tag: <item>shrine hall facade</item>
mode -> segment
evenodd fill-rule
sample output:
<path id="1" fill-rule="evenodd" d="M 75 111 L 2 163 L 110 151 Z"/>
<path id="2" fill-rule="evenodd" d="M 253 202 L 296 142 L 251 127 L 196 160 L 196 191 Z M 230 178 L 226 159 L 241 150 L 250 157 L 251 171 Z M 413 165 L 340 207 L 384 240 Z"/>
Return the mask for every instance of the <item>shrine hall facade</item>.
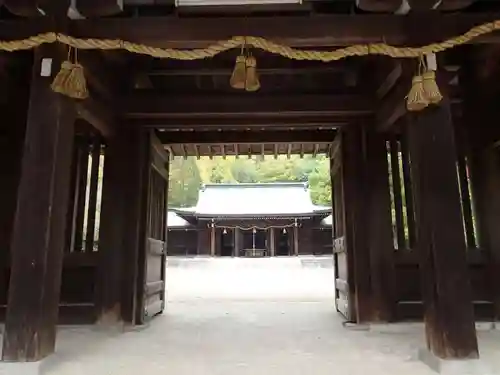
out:
<path id="1" fill-rule="evenodd" d="M 167 227 L 168 255 L 254 257 L 277 256 L 292 256 L 302 254 L 332 254 L 331 207 L 313 205 L 307 183 L 245 183 L 243 184 L 207 184 L 200 189 L 198 202 L 196 207 L 172 209 L 168 212 Z"/>

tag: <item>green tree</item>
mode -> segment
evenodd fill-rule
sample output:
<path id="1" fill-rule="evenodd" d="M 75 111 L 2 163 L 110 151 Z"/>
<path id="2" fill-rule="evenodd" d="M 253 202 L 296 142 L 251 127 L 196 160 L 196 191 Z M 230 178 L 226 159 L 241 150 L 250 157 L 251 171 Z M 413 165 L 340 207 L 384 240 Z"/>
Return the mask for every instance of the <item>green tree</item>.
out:
<path id="1" fill-rule="evenodd" d="M 201 183 L 200 173 L 196 164 L 196 160 L 192 157 L 185 159 L 181 157 L 175 157 L 171 162 L 170 166 L 169 197 L 168 201 L 170 207 L 185 207 L 192 206 L 196 204 Z"/>
<path id="2" fill-rule="evenodd" d="M 313 202 L 318 205 L 323 205 L 327 206 L 331 204 L 331 185 L 329 169 L 329 159 L 325 157 L 321 157 L 316 161 L 316 165 L 313 171 L 308 175 L 308 179 L 311 193 L 311 198 Z"/>

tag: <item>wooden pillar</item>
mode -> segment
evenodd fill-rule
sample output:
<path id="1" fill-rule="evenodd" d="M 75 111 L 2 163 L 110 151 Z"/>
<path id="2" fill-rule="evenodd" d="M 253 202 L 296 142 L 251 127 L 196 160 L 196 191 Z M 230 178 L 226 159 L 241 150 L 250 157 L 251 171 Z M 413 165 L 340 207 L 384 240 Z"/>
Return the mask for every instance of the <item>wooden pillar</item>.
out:
<path id="1" fill-rule="evenodd" d="M 347 261 L 347 278 L 349 299 L 354 299 L 350 303 L 356 307 L 350 310 L 357 324 L 372 321 L 372 312 L 371 307 L 372 293 L 370 277 L 370 256 L 368 242 L 366 233 L 368 192 L 369 186 L 365 183 L 366 173 L 366 166 L 365 127 L 361 124 L 354 124 L 341 132 L 342 185 L 344 224 L 344 233 L 346 245 Z"/>
<path id="2" fill-rule="evenodd" d="M 275 228 L 271 227 L 270 230 L 270 256 L 273 257 L 275 256 L 276 238 L 275 240 Z"/>
<path id="3" fill-rule="evenodd" d="M 210 256 L 214 257 L 216 252 L 216 233 L 215 226 L 211 226 L 210 231 Z"/>
<path id="4" fill-rule="evenodd" d="M 125 241 L 127 237 L 127 215 L 130 215 L 130 190 L 130 182 L 126 177 L 131 173 L 130 169 L 134 164 L 134 154 L 128 141 L 129 136 L 125 128 L 118 134 L 109 140 L 106 147 L 103 176 L 103 183 L 100 224 L 97 281 L 97 307 L 98 322 L 102 324 L 112 324 L 122 320 L 122 271 L 124 250 L 126 246 Z"/>
<path id="5" fill-rule="evenodd" d="M 139 263 L 145 255 L 145 248 L 148 201 L 148 187 L 150 175 L 150 158 L 151 141 L 149 130 L 128 129 L 127 131 L 130 159 L 129 171 L 124 188 L 128 195 L 125 217 L 126 235 L 123 255 L 123 267 L 122 271 L 124 276 L 122 287 L 122 317 L 126 323 L 142 324 L 143 311 L 139 304 L 139 300 L 144 294 L 144 285 L 141 285 Z"/>
<path id="6" fill-rule="evenodd" d="M 240 245 L 241 231 L 239 228 L 235 228 L 234 231 L 234 237 L 233 256 L 238 258 L 240 250 Z"/>
<path id="7" fill-rule="evenodd" d="M 8 361 L 37 361 L 54 352 L 55 344 L 66 222 L 74 130 L 74 116 L 73 105 L 69 99 L 53 92 L 50 87 L 54 74 L 59 68 L 62 55 L 58 44 L 38 46 L 35 51 L 29 108 L 17 202 L 17 207 L 11 241 L 11 275 L 3 345 L 2 359 Z M 42 58 L 52 58 L 52 77 L 40 76 Z"/>
<path id="8" fill-rule="evenodd" d="M 451 117 L 449 101 L 445 98 L 439 107 L 430 107 L 414 115 L 409 130 L 409 144 L 411 163 L 411 173 L 415 205 L 416 227 L 417 228 L 415 250 L 419 256 L 427 342 L 428 348 L 435 356 L 442 358 L 478 358 L 478 349 L 466 255 L 466 249 L 460 202 L 460 197 L 457 177 L 455 137 Z"/>
<path id="9" fill-rule="evenodd" d="M 196 231 L 198 232 L 197 253 L 199 255 L 210 255 L 211 233 L 211 228 L 207 226 L 202 226 Z"/>
<path id="10" fill-rule="evenodd" d="M 390 191 L 388 177 L 388 163 L 386 141 L 383 134 L 372 132 L 368 132 L 366 139 L 366 151 L 365 166 L 366 180 L 365 184 L 368 204 L 364 207 L 367 220 L 367 233 L 369 250 L 370 266 L 371 312 L 370 320 L 374 322 L 387 322 L 394 319 L 396 303 L 394 276 L 394 249 L 392 229 L 391 208 Z"/>
<path id="11" fill-rule="evenodd" d="M 298 227 L 299 226 L 295 225 L 293 227 L 293 254 L 294 256 L 298 256 L 299 254 L 299 234 Z"/>
<path id="12" fill-rule="evenodd" d="M 8 95 L 0 99 L 0 109 L 3 119 L 0 129 L 0 169 L 1 173 L 0 194 L 0 302 L 6 306 L 7 300 L 8 279 L 6 278 L 10 263 L 10 249 L 12 229 L 14 224 L 19 181 L 21 170 L 26 123 L 26 118 L 29 96 L 29 79 L 31 67 L 26 64 L 22 68 L 22 80 L 10 81 L 9 77 L 2 77 L 3 90 L 8 90 Z M 12 54 L 8 54 L 2 59 L 9 59 Z"/>

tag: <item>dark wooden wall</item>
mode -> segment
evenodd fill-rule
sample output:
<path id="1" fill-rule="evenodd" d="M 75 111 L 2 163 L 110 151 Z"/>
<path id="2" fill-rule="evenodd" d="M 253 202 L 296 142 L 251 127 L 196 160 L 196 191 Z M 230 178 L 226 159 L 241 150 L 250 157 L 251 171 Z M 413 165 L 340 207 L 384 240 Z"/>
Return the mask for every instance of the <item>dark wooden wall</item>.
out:
<path id="1" fill-rule="evenodd" d="M 100 198 L 98 194 L 102 179 L 102 174 L 99 179 L 99 161 L 103 162 L 104 147 L 98 137 L 90 134 L 76 134 L 72 165 L 71 186 L 65 249 L 62 274 L 59 320 L 62 323 L 89 323 L 95 321 L 95 302 L 99 223 L 99 212 Z M 8 172 L 2 180 L 2 198 L 6 200 L 2 207 L 0 218 L 2 231 L 0 238 L 2 274 L 2 281 L 0 285 L 0 317 L 4 317 L 8 293 L 10 270 L 9 251 L 10 245 L 9 230 L 14 216 L 19 168 L 18 162 L 22 155 L 22 147 L 23 123 L 11 128 L 10 133 L 3 133 L 6 137 L 2 137 L 2 152 L 8 152 L 10 159 L 2 158 L 9 161 L 2 170 Z"/>
<path id="2" fill-rule="evenodd" d="M 195 229 L 191 229 L 187 230 L 183 228 L 177 229 L 169 229 L 167 239 L 168 244 L 167 247 L 167 254 L 170 256 L 183 256 L 198 255 L 198 235 L 199 231 Z M 208 248 L 210 246 L 208 241 L 207 246 Z"/>
<path id="3" fill-rule="evenodd" d="M 393 239 L 394 245 L 394 277 L 396 281 L 395 299 L 395 320 L 421 319 L 423 315 L 423 309 L 418 257 L 414 247 L 415 231 L 413 200 L 411 188 L 409 154 L 406 140 L 407 136 L 404 132 L 401 136 L 392 138 L 387 141 L 387 148 L 390 156 L 389 173 L 391 195 Z M 472 289 L 475 314 L 477 320 L 489 320 L 495 317 L 494 303 L 496 298 L 496 287 L 491 278 L 490 266 L 491 252 L 487 247 L 480 245 L 478 235 L 478 220 L 474 208 L 481 192 L 478 188 L 477 194 L 472 193 L 473 175 L 479 179 L 483 163 L 488 161 L 480 161 L 478 165 L 472 165 L 469 159 L 461 151 L 457 149 L 457 172 L 459 183 L 464 231 L 467 245 L 467 258 L 469 266 L 469 278 Z M 493 158 L 497 157 L 494 152 L 490 154 Z M 492 195 L 489 199 L 494 200 Z M 495 195 L 500 194 L 498 190 Z"/>

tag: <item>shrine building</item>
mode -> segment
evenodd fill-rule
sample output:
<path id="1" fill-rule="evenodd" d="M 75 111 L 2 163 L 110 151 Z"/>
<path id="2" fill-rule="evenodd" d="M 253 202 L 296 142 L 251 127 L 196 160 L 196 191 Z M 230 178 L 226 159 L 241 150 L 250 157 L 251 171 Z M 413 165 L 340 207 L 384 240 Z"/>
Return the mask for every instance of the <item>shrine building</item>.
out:
<path id="1" fill-rule="evenodd" d="M 332 232 L 328 217 L 331 213 L 331 207 L 317 206 L 312 203 L 307 183 L 243 183 L 239 184 L 207 184 L 201 188 L 197 205 L 191 208 L 170 209 L 167 222 L 168 228 L 168 255 L 199 255 L 244 257 L 287 256 L 306 254 L 322 255 L 332 253 Z"/>

